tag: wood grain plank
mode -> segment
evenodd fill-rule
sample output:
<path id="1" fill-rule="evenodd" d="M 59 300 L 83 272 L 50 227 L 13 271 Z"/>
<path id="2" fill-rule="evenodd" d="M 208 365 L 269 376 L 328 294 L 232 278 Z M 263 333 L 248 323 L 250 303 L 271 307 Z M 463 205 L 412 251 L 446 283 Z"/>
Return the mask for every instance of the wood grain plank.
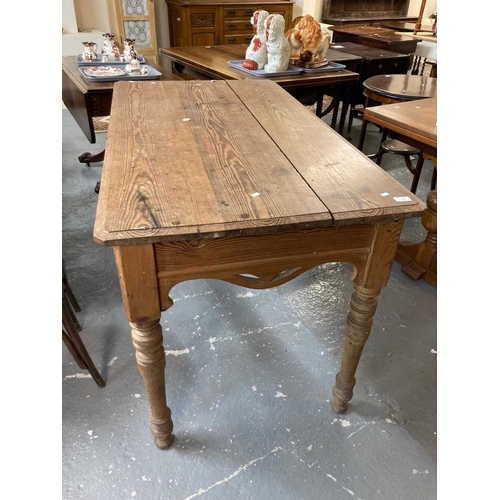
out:
<path id="1" fill-rule="evenodd" d="M 115 87 L 100 194 L 106 197 L 106 220 L 98 226 L 105 232 L 149 231 L 148 237 L 158 233 L 198 235 L 213 231 L 259 228 L 315 222 L 331 224 L 330 214 L 268 135 L 225 82 L 116 82 Z"/>
<path id="2" fill-rule="evenodd" d="M 341 136 L 335 132 L 325 123 L 304 108 L 297 107 L 294 98 L 284 92 L 270 81 L 253 81 L 245 83 L 236 81 L 227 82 L 252 112 L 284 154 L 328 208 L 338 224 L 357 223 L 370 219 L 372 221 L 392 215 L 396 218 L 417 216 L 423 212 L 423 202 Z M 408 201 L 395 201 L 395 197 L 408 198 Z"/>

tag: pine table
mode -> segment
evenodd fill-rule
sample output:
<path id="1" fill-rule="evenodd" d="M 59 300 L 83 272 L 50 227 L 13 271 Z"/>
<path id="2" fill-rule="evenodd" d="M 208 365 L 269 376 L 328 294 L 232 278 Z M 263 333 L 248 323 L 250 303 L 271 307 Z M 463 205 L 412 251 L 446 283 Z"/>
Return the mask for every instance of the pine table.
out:
<path id="1" fill-rule="evenodd" d="M 166 449 L 173 443 L 171 411 L 167 405 L 165 385 L 165 357 L 160 313 L 174 305 L 168 293 L 179 282 L 197 279 L 220 279 L 244 287 L 260 289 L 278 286 L 325 262 L 346 262 L 353 265 L 352 279 L 354 288 L 347 317 L 342 361 L 333 391 L 332 408 L 337 412 L 344 413 L 353 394 L 356 369 L 365 343 L 369 335 L 381 288 L 387 284 L 404 219 L 422 215 L 425 204 L 297 101 L 275 82 L 265 79 L 244 80 L 115 82 L 94 234 L 95 242 L 113 247 L 127 320 L 131 326 L 138 367 L 144 382 L 150 407 L 150 424 L 157 448 Z"/>

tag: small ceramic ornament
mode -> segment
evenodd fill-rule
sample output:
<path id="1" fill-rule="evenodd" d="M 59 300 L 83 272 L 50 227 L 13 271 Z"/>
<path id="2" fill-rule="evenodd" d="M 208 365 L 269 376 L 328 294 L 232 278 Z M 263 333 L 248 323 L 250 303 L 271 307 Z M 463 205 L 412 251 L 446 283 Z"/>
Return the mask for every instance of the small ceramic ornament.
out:
<path id="1" fill-rule="evenodd" d="M 108 61 L 114 61 L 119 59 L 120 52 L 114 41 L 115 34 L 111 33 L 103 33 L 103 47 L 101 51 L 102 57 L 107 56 Z"/>
<path id="2" fill-rule="evenodd" d="M 125 38 L 124 45 L 124 54 L 123 54 L 126 62 L 130 62 L 133 58 L 138 58 L 138 55 L 135 48 L 135 39 L 133 38 Z"/>
<path id="3" fill-rule="evenodd" d="M 141 70 L 141 66 L 140 63 L 137 58 L 133 58 L 130 62 L 130 63 L 126 65 L 125 70 L 125 71 L 129 73 L 140 74 Z"/>
<path id="4" fill-rule="evenodd" d="M 253 31 L 254 35 L 246 52 L 245 59 L 242 65 L 244 68 L 252 70 L 262 70 L 267 62 L 266 31 L 266 20 L 269 14 L 266 10 L 256 10 L 250 20 L 253 27 Z"/>
<path id="5" fill-rule="evenodd" d="M 284 32 L 285 24 L 285 18 L 280 14 L 270 14 L 266 20 L 266 44 L 268 61 L 264 68 L 265 73 L 273 73 L 286 71 L 288 69 L 290 56 L 290 46 Z"/>
<path id="6" fill-rule="evenodd" d="M 97 44 L 93 42 L 81 42 L 84 46 L 84 51 L 82 55 L 82 58 L 87 61 L 96 61 L 97 59 Z"/>
<path id="7" fill-rule="evenodd" d="M 328 65 L 326 57 L 326 53 L 329 47 L 330 39 L 330 34 L 322 29 L 319 23 L 310 15 L 306 14 L 300 18 L 296 25 L 286 33 L 286 38 L 288 39 L 291 51 L 290 54 L 290 62 L 299 66 L 308 67 L 320 67 Z"/>

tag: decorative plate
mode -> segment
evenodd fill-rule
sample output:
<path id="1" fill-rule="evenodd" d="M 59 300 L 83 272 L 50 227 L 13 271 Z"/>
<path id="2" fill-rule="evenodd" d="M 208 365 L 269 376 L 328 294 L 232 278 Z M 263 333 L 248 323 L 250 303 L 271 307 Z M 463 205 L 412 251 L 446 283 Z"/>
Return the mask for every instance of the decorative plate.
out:
<path id="1" fill-rule="evenodd" d="M 124 70 L 118 67 L 104 66 L 94 66 L 90 67 L 87 67 L 83 70 L 86 75 L 93 77 L 99 78 L 106 77 L 106 78 L 116 76 L 122 76 L 126 74 Z"/>

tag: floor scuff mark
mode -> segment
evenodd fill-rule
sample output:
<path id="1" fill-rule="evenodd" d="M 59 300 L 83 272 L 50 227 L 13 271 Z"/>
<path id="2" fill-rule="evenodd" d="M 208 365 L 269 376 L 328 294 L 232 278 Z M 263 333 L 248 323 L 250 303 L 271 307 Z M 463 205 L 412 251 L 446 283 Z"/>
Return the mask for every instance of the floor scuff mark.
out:
<path id="1" fill-rule="evenodd" d="M 183 350 L 165 350 L 165 354 L 166 356 L 171 355 L 178 356 L 180 355 L 189 353 L 189 349 L 187 348 Z"/>
<path id="2" fill-rule="evenodd" d="M 249 467 L 255 463 L 263 460 L 271 454 L 276 452 L 282 448 L 276 446 L 273 450 L 265 455 L 252 460 L 247 463 L 239 468 L 229 476 L 221 480 L 206 488 L 207 489 L 199 488 L 198 492 L 186 498 L 185 500 L 190 500 L 195 497 L 207 492 L 213 488 L 227 482 Z"/>

